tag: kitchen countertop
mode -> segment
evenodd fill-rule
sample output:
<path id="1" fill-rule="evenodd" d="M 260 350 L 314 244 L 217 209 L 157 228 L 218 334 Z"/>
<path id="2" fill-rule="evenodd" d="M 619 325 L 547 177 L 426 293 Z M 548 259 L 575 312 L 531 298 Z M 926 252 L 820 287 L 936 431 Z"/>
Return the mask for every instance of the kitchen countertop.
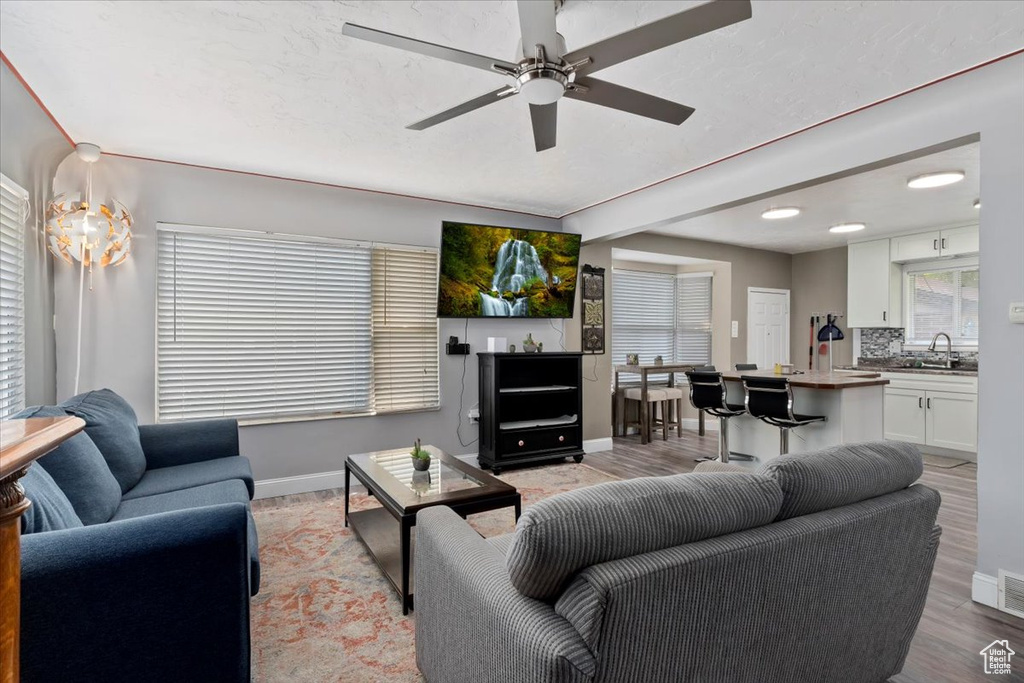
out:
<path id="1" fill-rule="evenodd" d="M 727 381 L 739 381 L 742 376 L 768 377 L 784 377 L 790 380 L 790 386 L 797 387 L 832 390 L 885 385 L 889 384 L 889 380 L 883 379 L 876 371 L 865 371 L 858 369 L 854 371 L 829 372 L 825 371 L 805 371 L 798 374 L 786 375 L 775 375 L 772 370 L 754 371 L 731 371 L 722 373 L 723 378 Z"/>
<path id="2" fill-rule="evenodd" d="M 878 366 L 868 365 L 861 365 L 859 366 L 841 366 L 836 368 L 837 370 L 848 371 L 855 371 L 859 372 L 864 371 L 879 373 L 896 373 L 961 376 L 971 376 L 975 377 L 979 374 L 977 369 L 941 368 L 927 368 Z"/>

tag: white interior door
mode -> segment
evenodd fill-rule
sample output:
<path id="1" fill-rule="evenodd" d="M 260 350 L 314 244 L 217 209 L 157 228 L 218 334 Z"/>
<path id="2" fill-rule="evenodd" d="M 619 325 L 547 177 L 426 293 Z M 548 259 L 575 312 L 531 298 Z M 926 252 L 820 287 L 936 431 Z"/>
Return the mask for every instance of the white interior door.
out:
<path id="1" fill-rule="evenodd" d="M 790 353 L 789 330 L 790 330 L 789 305 L 790 294 L 788 290 L 748 288 L 747 363 L 756 363 L 759 369 L 771 369 L 777 363 L 789 363 Z"/>

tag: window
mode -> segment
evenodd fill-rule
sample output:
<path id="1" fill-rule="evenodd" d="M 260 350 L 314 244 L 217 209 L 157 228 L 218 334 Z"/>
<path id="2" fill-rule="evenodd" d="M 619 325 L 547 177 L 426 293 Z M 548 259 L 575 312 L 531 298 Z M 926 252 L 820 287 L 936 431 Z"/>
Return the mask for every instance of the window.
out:
<path id="1" fill-rule="evenodd" d="M 953 268 L 925 267 L 918 266 L 907 270 L 907 314 L 906 343 L 910 345 L 928 345 L 936 333 L 945 332 L 950 335 L 953 344 L 963 346 L 977 346 L 979 330 L 979 267 L 975 264 Z"/>
<path id="2" fill-rule="evenodd" d="M 25 357 L 24 254 L 25 224 L 27 217 L 28 193 L 5 176 L 0 175 L 0 418 L 6 418 L 25 407 Z"/>
<path id="3" fill-rule="evenodd" d="M 711 276 L 707 274 L 693 274 L 677 275 L 615 269 L 612 278 L 612 359 L 615 364 L 625 363 L 627 353 L 638 353 L 642 363 L 651 363 L 659 354 L 667 361 L 709 364 L 711 356 Z"/>
<path id="4" fill-rule="evenodd" d="M 378 246 L 373 249 L 372 268 L 374 391 L 374 407 L 378 412 L 425 409 L 439 406 L 438 361 L 438 322 L 436 312 L 438 253 L 434 250 Z"/>
<path id="5" fill-rule="evenodd" d="M 225 416 L 270 419 L 317 415 L 354 415 L 435 407 L 439 404 L 436 313 L 437 251 L 353 243 L 336 240 L 161 225 L 158 231 L 158 308 L 157 399 L 159 420 L 168 421 Z"/>

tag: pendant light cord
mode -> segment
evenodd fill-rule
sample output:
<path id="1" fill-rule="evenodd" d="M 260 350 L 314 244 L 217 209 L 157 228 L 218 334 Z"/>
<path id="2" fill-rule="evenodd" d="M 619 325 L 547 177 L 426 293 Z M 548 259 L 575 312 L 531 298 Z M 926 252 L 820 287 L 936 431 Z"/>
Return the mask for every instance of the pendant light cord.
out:
<path id="1" fill-rule="evenodd" d="M 81 365 L 82 345 L 83 298 L 84 292 L 85 260 L 85 244 L 83 240 L 82 247 L 82 257 L 80 265 L 78 308 L 77 333 L 76 367 L 75 372 L 74 391 L 73 395 L 77 395 L 79 391 Z"/>

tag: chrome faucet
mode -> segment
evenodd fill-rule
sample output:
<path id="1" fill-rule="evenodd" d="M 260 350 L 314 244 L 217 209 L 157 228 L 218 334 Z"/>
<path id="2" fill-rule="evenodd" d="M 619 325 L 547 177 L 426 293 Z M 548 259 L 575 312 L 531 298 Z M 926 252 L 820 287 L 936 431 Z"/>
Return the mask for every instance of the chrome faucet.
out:
<path id="1" fill-rule="evenodd" d="M 946 332 L 940 332 L 935 334 L 928 348 L 929 353 L 936 351 L 936 347 L 937 341 L 940 336 L 945 337 L 947 344 L 947 346 L 944 366 L 948 369 L 952 367 L 951 356 L 951 338 Z"/>

